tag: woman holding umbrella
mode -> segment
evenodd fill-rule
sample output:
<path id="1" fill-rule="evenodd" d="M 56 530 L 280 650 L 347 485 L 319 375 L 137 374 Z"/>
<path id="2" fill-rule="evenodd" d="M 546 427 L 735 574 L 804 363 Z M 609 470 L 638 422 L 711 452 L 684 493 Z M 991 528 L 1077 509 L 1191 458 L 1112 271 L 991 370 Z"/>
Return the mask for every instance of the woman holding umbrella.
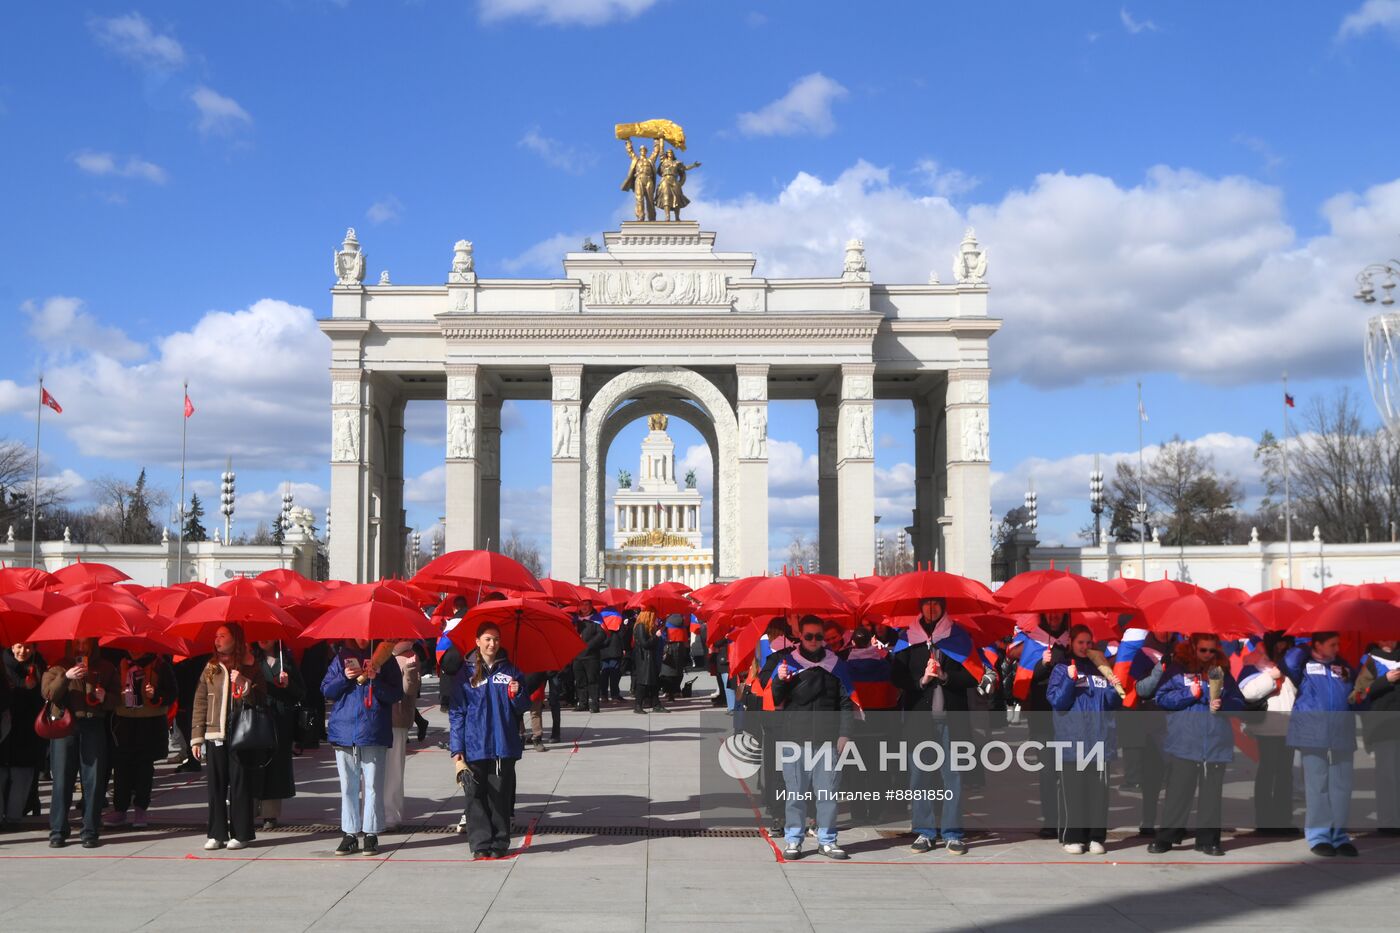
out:
<path id="1" fill-rule="evenodd" d="M 261 827 L 265 832 L 274 829 L 281 816 L 284 800 L 296 795 L 293 764 L 298 708 L 306 692 L 300 669 L 289 650 L 279 640 L 260 640 L 252 650 L 267 687 L 268 700 L 277 729 L 277 745 L 263 771 L 261 789 L 258 796 Z"/>
<path id="2" fill-rule="evenodd" d="M 519 731 L 519 717 L 543 674 L 528 682 L 501 648 L 501 629 L 493 622 L 482 622 L 476 629 L 475 649 L 465 658 L 457 691 L 459 701 L 449 704 L 450 732 L 450 751 L 467 795 L 467 836 L 473 855 L 478 858 L 501 858 L 510 847 L 510 826 L 515 804 L 515 767 L 523 752 Z"/>
<path id="3" fill-rule="evenodd" d="M 114 711 L 111 734 L 113 745 L 113 811 L 104 818 L 104 826 L 115 827 L 127 824 L 128 807 L 134 804 L 135 810 L 131 825 L 139 830 L 147 825 L 146 812 L 150 804 L 156 761 L 165 759 L 168 753 L 167 713 L 177 694 L 174 671 L 167 659 L 150 652 L 129 650 L 118 666 L 119 701 Z"/>
<path id="4" fill-rule="evenodd" d="M 223 848 L 242 849 L 254 839 L 253 802 L 259 770 L 258 765 L 230 747 L 233 723 L 243 707 L 261 705 L 266 699 L 267 686 L 260 668 L 248 650 L 241 625 L 230 621 L 215 628 L 213 644 L 214 651 L 199 679 L 194 697 L 191 744 L 195 759 L 209 764 L 207 783 L 209 798 L 208 835 L 204 848 L 209 851 Z"/>
<path id="5" fill-rule="evenodd" d="M 75 784 L 80 770 L 83 778 L 83 821 L 81 837 L 83 848 L 98 847 L 100 815 L 105 798 L 109 756 L 108 717 L 117 704 L 119 690 L 113 665 L 100 656 L 96 638 L 84 638 L 70 643 L 71 649 L 63 659 L 43 674 L 41 692 L 43 697 L 53 708 L 66 708 L 74 720 L 73 733 L 50 742 L 50 762 L 53 779 L 49 847 L 60 848 L 66 845 L 69 832 L 68 820 Z"/>

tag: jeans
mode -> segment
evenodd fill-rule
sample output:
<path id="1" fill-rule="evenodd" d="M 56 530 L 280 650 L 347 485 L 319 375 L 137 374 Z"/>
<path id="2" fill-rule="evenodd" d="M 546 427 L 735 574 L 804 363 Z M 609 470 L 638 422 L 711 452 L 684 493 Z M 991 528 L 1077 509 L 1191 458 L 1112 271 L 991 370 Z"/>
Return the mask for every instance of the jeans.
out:
<path id="1" fill-rule="evenodd" d="M 381 746 L 356 746 L 348 748 L 338 746 L 335 750 L 342 795 L 341 829 L 346 834 L 358 834 L 362 832 L 373 834 L 381 832 L 384 821 L 384 765 L 388 748 Z M 363 807 L 360 801 L 363 788 Z"/>
<path id="2" fill-rule="evenodd" d="M 50 838 L 67 838 L 70 832 L 69 817 L 76 780 L 81 775 L 83 791 L 83 821 L 81 837 L 85 839 L 97 839 L 99 835 L 100 817 L 106 795 L 106 781 L 108 773 L 108 723 L 105 715 L 76 718 L 74 734 L 50 742 L 51 770 L 53 779 L 50 819 Z"/>
<path id="3" fill-rule="evenodd" d="M 1351 841 L 1345 829 L 1349 814 L 1352 786 L 1352 752 L 1321 749 L 1300 749 L 1304 771 L 1306 806 L 1304 825 L 1305 838 L 1309 847 L 1324 844 L 1339 846 Z"/>
<path id="4" fill-rule="evenodd" d="M 914 752 L 911 748 L 909 762 L 911 791 L 929 791 L 937 787 L 936 774 L 941 776 L 943 789 L 949 794 L 945 800 L 938 801 L 926 798 L 913 800 L 911 808 L 911 825 L 915 833 L 937 841 L 940 835 L 947 841 L 963 839 L 960 805 L 962 774 L 953 770 L 950 753 L 950 736 L 947 724 L 936 722 L 928 741 L 936 742 L 943 752 L 942 765 L 936 772 L 919 767 L 914 759 Z M 919 757 L 926 762 L 931 760 L 934 752 L 927 750 L 920 753 Z"/>
<path id="5" fill-rule="evenodd" d="M 384 826 L 397 827 L 403 820 L 404 798 L 404 779 L 409 727 L 393 727 L 392 732 L 394 745 L 388 749 L 384 762 L 383 797 Z"/>
<path id="6" fill-rule="evenodd" d="M 1373 742 L 1372 749 L 1375 756 L 1376 816 L 1378 828 L 1391 829 L 1400 828 L 1400 739 L 1386 739 Z"/>
<path id="7" fill-rule="evenodd" d="M 788 798 L 785 802 L 785 839 L 790 844 L 800 844 L 805 834 L 805 820 L 808 802 L 804 795 L 811 794 L 816 813 L 818 842 L 823 845 L 835 844 L 837 836 L 838 802 L 834 796 L 840 785 L 840 773 L 834 768 L 837 758 L 834 741 L 829 759 L 817 758 L 808 769 L 804 767 L 805 761 L 785 762 L 782 768 Z"/>

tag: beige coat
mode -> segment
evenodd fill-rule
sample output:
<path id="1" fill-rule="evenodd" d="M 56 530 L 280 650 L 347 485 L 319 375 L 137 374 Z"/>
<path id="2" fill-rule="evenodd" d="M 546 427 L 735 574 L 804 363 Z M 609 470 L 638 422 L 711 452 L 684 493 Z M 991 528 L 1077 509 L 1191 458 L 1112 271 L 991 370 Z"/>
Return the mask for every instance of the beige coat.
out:
<path id="1" fill-rule="evenodd" d="M 402 699 L 394 706 L 392 726 L 396 728 L 409 728 L 413 726 L 417 700 L 421 690 L 421 675 L 420 664 L 415 653 L 395 656 L 401 670 L 404 694 Z"/>
<path id="2" fill-rule="evenodd" d="M 191 746 L 201 745 L 207 740 L 226 740 L 228 728 L 227 714 L 230 708 L 230 689 L 228 673 L 223 666 L 211 661 L 214 672 L 212 677 L 208 676 L 209 668 L 202 672 L 197 683 L 192 712 Z M 240 673 L 251 682 L 251 691 L 239 702 L 260 704 L 266 701 L 266 683 L 259 664 L 250 663 L 239 666 Z"/>

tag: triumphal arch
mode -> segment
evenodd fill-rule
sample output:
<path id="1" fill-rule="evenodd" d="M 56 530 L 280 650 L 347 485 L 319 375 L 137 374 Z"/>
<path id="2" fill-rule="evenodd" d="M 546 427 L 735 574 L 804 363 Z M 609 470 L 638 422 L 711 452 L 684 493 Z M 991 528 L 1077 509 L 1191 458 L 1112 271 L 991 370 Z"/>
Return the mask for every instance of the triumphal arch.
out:
<path id="1" fill-rule="evenodd" d="M 628 149 L 628 189 L 637 192 L 637 220 L 563 255 L 559 278 L 529 279 L 479 276 L 469 240 L 444 250 L 445 283 L 365 284 L 366 255 L 352 229 L 336 251 L 330 315 L 319 323 L 331 342 L 332 409 L 330 574 L 361 582 L 404 571 L 403 416 L 408 400 L 445 399 L 446 549 L 488 547 L 500 542 L 502 403 L 508 399 L 550 400 L 553 420 L 550 573 L 556 578 L 596 585 L 605 581 L 606 457 L 614 436 L 627 422 L 660 414 L 692 424 L 709 445 L 714 467 L 713 544 L 715 577 L 722 580 L 769 571 L 768 434 L 770 400 L 809 400 L 817 410 L 820 569 L 846 577 L 872 573 L 875 550 L 875 400 L 912 402 L 915 414 L 914 514 L 883 517 L 885 529 L 908 524 L 916 559 L 987 581 L 990 571 L 988 342 L 1001 323 L 987 314 L 986 255 L 969 229 L 953 259 L 952 283 L 886 284 L 873 280 L 860 239 L 832 252 L 830 276 L 779 279 L 756 276 L 756 254 L 718 249 L 718 234 L 680 216 L 686 167 L 661 145 L 673 138 L 662 131 L 653 151 Z"/>

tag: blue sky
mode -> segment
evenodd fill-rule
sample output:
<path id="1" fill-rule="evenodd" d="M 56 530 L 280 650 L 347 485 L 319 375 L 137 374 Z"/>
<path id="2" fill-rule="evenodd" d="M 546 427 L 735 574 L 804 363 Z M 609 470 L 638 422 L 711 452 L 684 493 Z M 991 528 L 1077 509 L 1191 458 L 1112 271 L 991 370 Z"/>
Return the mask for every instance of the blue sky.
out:
<path id="1" fill-rule="evenodd" d="M 1071 540 L 1084 518 L 1088 460 L 1136 450 L 1135 380 L 1146 383 L 1149 444 L 1177 433 L 1200 442 L 1251 486 L 1250 439 L 1279 422 L 1279 374 L 1287 368 L 1301 399 L 1364 383 L 1359 343 L 1366 312 L 1349 298 L 1352 275 L 1364 262 L 1400 254 L 1400 187 L 1393 105 L 1400 37 L 1400 2 L 968 4 L 688 4 L 664 0 L 484 0 L 476 3 L 284 0 L 231 7 L 158 2 L 21 5 L 0 35 L 0 283 L 0 437 L 32 438 L 33 381 L 42 369 L 66 413 L 46 420 L 45 469 L 84 497 L 90 479 L 148 468 L 171 489 L 178 471 L 180 380 L 188 377 L 198 413 L 190 423 L 191 483 L 208 494 L 227 455 L 240 471 L 240 525 L 272 515 L 283 482 L 319 514 L 328 487 L 327 351 L 312 319 L 328 313 L 329 253 L 353 224 L 369 257 L 370 278 L 387 268 L 396 283 L 442 282 L 456 238 L 472 238 L 481 275 L 557 275 L 560 252 L 626 217 L 614 122 L 666 115 L 684 125 L 701 168 L 692 178 L 694 213 L 728 250 L 754 249 L 768 275 L 835 274 L 848 236 L 864 235 L 877 281 L 948 280 L 954 246 L 969 223 L 988 249 L 992 312 L 1007 322 L 993 342 L 993 505 L 1003 512 L 1035 481 L 1046 540 Z M 808 406 L 774 406 L 773 553 L 815 524 L 814 415 Z M 507 410 L 505 520 L 547 547 L 548 440 L 545 406 L 526 402 Z M 440 514 L 441 407 L 422 404 L 410 412 L 410 521 L 426 526 Z M 910 505 L 911 413 L 888 404 L 877 412 L 880 508 L 896 516 Z M 637 424 L 614 444 L 608 470 L 636 466 Z M 699 436 L 676 429 L 679 454 L 703 465 Z"/>

